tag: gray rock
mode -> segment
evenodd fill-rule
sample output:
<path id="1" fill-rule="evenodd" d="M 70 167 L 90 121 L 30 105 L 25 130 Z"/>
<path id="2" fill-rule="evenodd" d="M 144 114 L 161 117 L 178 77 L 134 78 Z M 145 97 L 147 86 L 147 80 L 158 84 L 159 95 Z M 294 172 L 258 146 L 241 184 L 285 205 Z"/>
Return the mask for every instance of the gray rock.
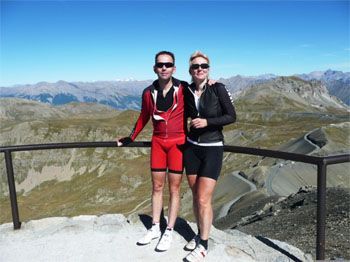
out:
<path id="1" fill-rule="evenodd" d="M 14 231 L 11 223 L 0 225 L 0 252 L 7 262 L 18 261 L 34 262 L 41 261 L 72 261 L 77 262 L 84 261 L 156 261 L 181 261 L 188 253 L 183 248 L 195 228 L 194 224 L 178 218 L 173 235 L 173 241 L 169 250 L 165 252 L 155 252 L 156 240 L 149 245 L 137 247 L 136 242 L 146 231 L 145 224 L 147 219 L 143 219 L 144 224 L 139 221 L 131 222 L 121 214 L 99 216 L 80 216 L 71 218 L 61 217 L 46 218 L 23 223 L 22 229 Z M 254 237 L 235 230 L 225 232 L 212 227 L 209 242 L 209 253 L 205 261 L 209 262 L 213 261 L 260 262 L 290 262 L 299 260 L 305 262 L 313 261 L 298 249 L 283 242 L 269 240 L 280 248 L 276 248 L 266 244 Z"/>

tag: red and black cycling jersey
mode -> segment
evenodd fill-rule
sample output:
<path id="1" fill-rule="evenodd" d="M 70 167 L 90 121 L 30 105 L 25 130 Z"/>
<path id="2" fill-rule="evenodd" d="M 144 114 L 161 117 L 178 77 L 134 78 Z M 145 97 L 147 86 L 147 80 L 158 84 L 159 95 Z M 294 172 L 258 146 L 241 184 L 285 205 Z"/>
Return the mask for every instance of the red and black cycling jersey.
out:
<path id="1" fill-rule="evenodd" d="M 146 125 L 151 117 L 152 118 L 153 126 L 153 136 L 156 136 L 160 138 L 172 138 L 181 136 L 185 136 L 187 130 L 186 125 L 186 120 L 184 114 L 184 100 L 183 89 L 188 83 L 173 78 L 173 87 L 172 103 L 169 108 L 165 111 L 160 110 L 157 106 L 158 93 L 160 92 L 158 80 L 154 81 L 151 85 L 144 90 L 142 96 L 142 103 L 141 112 L 133 130 L 129 137 L 130 137 L 133 141 Z M 164 107 L 160 108 L 164 110 Z"/>
<path id="2" fill-rule="evenodd" d="M 157 97 L 157 101 L 156 106 L 157 110 L 162 111 L 166 111 L 170 109 L 174 102 L 174 87 L 172 86 L 167 93 L 165 97 L 163 96 L 163 92 L 158 92 Z"/>

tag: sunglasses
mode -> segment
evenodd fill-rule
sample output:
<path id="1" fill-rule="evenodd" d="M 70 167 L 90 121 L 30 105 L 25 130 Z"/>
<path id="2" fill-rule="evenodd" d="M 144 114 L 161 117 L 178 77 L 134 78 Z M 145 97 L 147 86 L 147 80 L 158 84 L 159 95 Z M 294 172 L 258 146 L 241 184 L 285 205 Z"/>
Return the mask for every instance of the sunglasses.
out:
<path id="1" fill-rule="evenodd" d="M 199 69 L 200 66 L 202 69 L 208 69 L 210 67 L 209 64 L 205 63 L 201 64 L 193 64 L 191 65 L 191 69 Z"/>
<path id="2" fill-rule="evenodd" d="M 164 65 L 166 68 L 170 68 L 174 67 L 174 64 L 170 62 L 162 63 L 163 62 L 158 62 L 154 65 L 158 68 L 163 68 Z"/>

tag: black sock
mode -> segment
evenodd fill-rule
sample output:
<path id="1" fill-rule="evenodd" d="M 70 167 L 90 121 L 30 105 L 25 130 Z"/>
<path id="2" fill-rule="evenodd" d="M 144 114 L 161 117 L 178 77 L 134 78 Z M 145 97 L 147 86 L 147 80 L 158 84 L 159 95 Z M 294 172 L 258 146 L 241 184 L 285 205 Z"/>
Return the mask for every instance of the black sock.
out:
<path id="1" fill-rule="evenodd" d="M 197 235 L 200 236 L 200 229 L 198 227 L 198 231 Z"/>
<path id="2" fill-rule="evenodd" d="M 208 240 L 206 240 L 200 239 L 199 245 L 200 243 L 207 251 L 208 247 Z"/>

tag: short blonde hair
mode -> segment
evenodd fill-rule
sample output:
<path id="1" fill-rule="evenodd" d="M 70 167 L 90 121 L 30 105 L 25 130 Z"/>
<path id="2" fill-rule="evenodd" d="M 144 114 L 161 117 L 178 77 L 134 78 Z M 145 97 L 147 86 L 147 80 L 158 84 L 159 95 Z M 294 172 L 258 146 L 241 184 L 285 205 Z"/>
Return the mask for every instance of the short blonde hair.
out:
<path id="1" fill-rule="evenodd" d="M 193 63 L 193 60 L 198 57 L 200 57 L 204 58 L 207 62 L 209 64 L 210 64 L 210 60 L 208 56 L 205 54 L 204 54 L 200 51 L 196 51 L 196 52 L 192 54 L 189 60 L 189 72 L 190 74 L 191 67 Z"/>

